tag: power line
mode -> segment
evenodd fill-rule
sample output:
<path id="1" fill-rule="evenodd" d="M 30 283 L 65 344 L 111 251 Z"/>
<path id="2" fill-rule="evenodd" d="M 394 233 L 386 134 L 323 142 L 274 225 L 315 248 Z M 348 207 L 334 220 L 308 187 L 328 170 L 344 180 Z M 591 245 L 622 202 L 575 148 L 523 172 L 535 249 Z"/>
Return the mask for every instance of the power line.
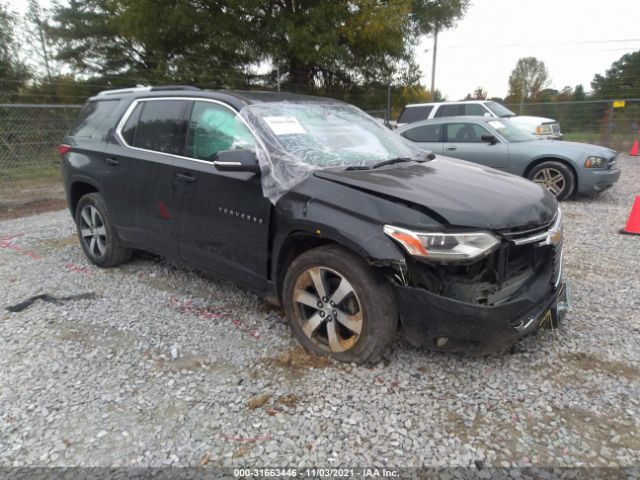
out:
<path id="1" fill-rule="evenodd" d="M 453 49 L 474 48 L 510 48 L 515 47 L 550 46 L 555 47 L 559 45 L 586 45 L 612 43 L 623 43 L 640 42 L 640 38 L 636 39 L 623 39 L 601 40 L 574 41 L 562 42 L 549 42 L 527 43 L 496 44 L 490 44 L 480 45 L 476 44 L 470 45 L 461 45 L 441 46 L 441 48 Z"/>

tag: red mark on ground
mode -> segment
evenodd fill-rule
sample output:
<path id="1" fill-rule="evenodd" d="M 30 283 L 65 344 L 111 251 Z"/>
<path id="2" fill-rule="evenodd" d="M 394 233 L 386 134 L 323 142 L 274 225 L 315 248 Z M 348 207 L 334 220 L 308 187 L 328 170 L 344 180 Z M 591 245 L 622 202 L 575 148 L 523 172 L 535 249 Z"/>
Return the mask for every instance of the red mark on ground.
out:
<path id="1" fill-rule="evenodd" d="M 233 442 L 244 443 L 254 443 L 269 440 L 272 438 L 271 434 L 267 434 L 254 437 L 231 436 L 224 433 L 220 432 L 220 436 L 227 441 Z"/>
<path id="2" fill-rule="evenodd" d="M 16 238 L 24 236 L 24 233 L 1 237 L 0 240 L 0 248 L 4 249 L 11 250 L 19 254 L 27 256 L 33 259 L 40 259 L 40 256 L 33 252 L 22 247 L 14 242 Z"/>
<path id="3" fill-rule="evenodd" d="M 163 201 L 159 202 L 159 213 L 161 218 L 167 220 L 171 218 L 171 215 L 167 207 Z"/>
<path id="4" fill-rule="evenodd" d="M 77 273 L 82 273 L 91 276 L 95 273 L 88 268 L 84 266 L 73 263 L 65 263 L 64 266 L 67 271 Z"/>
<path id="5" fill-rule="evenodd" d="M 170 300 L 175 309 L 181 312 L 195 315 L 204 320 L 210 320 L 227 319 L 231 316 L 231 312 L 219 311 L 214 310 L 210 307 L 195 307 L 192 300 L 184 301 L 180 301 L 172 296 Z M 231 319 L 231 325 L 240 331 L 249 335 L 256 339 L 260 338 L 260 333 L 257 331 L 248 327 L 241 321 L 237 319 Z"/>

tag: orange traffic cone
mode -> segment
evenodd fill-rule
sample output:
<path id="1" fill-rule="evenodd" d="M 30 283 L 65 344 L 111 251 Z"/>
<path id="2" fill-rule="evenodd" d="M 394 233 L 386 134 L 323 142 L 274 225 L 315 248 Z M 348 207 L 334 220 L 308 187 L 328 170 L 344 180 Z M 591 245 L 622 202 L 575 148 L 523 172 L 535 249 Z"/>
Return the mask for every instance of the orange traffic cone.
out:
<path id="1" fill-rule="evenodd" d="M 638 156 L 639 154 L 639 144 L 638 140 L 635 140 L 630 151 L 629 155 L 632 156 Z"/>
<path id="2" fill-rule="evenodd" d="M 640 196 L 636 196 L 626 225 L 620 232 L 620 233 L 632 235 L 640 235 Z"/>

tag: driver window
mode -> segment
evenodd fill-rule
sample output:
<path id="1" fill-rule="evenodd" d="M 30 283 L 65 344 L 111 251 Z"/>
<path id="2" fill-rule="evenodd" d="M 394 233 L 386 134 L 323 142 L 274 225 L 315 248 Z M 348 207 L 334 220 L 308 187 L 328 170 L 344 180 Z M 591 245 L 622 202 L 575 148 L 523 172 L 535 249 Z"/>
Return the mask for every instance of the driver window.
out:
<path id="1" fill-rule="evenodd" d="M 481 136 L 490 133 L 480 125 L 468 123 L 456 123 L 447 125 L 447 142 L 483 142 Z"/>
<path id="2" fill-rule="evenodd" d="M 254 149 L 256 144 L 254 136 L 242 122 L 236 113 L 230 109 L 221 105 L 209 102 L 196 101 L 192 109 L 187 136 L 187 156 L 203 160 L 212 160 L 216 153 L 223 150 L 240 149 Z"/>

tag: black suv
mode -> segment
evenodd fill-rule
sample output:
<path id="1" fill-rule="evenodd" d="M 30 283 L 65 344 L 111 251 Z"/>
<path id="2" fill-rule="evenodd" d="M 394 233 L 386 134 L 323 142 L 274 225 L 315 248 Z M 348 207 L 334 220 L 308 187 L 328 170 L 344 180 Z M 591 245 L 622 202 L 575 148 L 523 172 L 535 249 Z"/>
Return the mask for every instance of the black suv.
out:
<path id="1" fill-rule="evenodd" d="M 175 258 L 238 282 L 284 308 L 295 337 L 309 350 L 341 360 L 361 363 L 378 359 L 400 328 L 410 343 L 445 350 L 493 351 L 507 346 L 546 323 L 555 326 L 567 303 L 562 278 L 562 219 L 555 199 L 538 185 L 512 175 L 460 161 L 424 154 L 353 106 L 335 100 L 282 93 L 213 91 L 177 86 L 105 91 L 90 99 L 60 147 L 68 205 L 75 220 L 80 242 L 88 258 L 99 267 L 113 267 L 129 259 L 134 248 Z"/>

